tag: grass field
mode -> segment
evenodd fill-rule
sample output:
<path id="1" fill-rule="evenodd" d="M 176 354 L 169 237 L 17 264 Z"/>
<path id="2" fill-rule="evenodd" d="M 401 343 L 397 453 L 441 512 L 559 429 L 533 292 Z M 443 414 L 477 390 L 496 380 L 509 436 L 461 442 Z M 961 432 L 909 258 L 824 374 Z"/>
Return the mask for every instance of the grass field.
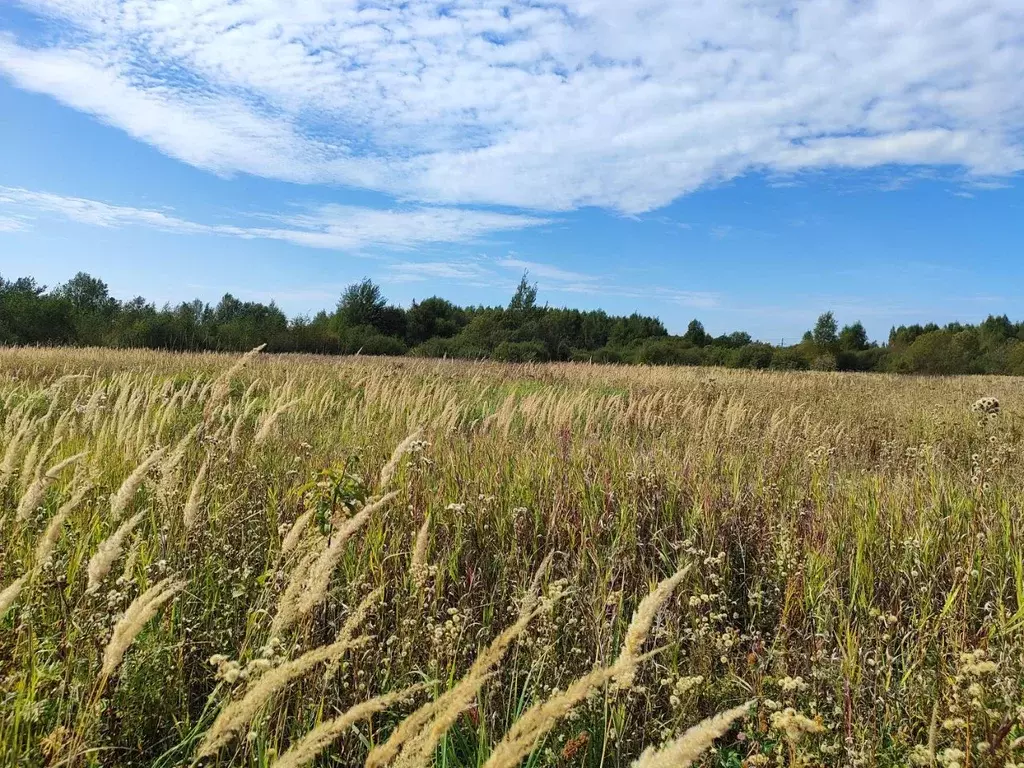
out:
<path id="1" fill-rule="evenodd" d="M 185 356 L 145 352 L 10 350 L 0 352 L 0 765 L 141 765 L 534 766 L 836 765 L 1013 766 L 1024 762 L 1024 378 L 927 378 L 573 365 L 513 366 L 405 359 Z M 985 396 L 999 399 L 998 415 L 970 410 Z"/>

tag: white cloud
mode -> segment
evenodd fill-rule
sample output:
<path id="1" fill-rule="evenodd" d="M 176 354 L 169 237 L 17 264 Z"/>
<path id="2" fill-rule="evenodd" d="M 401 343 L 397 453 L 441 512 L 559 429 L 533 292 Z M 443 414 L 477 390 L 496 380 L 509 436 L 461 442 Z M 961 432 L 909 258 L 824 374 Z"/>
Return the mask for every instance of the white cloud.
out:
<path id="1" fill-rule="evenodd" d="M 524 260 L 517 258 L 504 258 L 497 261 L 497 265 L 511 269 L 527 271 L 532 275 L 557 281 L 572 283 L 584 283 L 595 280 L 596 276 L 563 269 L 550 265 L 537 262 Z"/>
<path id="2" fill-rule="evenodd" d="M 6 216 L 0 215 L 0 232 L 13 232 L 28 230 L 28 223 L 23 217 Z"/>
<path id="3" fill-rule="evenodd" d="M 450 261 L 418 262 L 404 261 L 387 265 L 387 279 L 391 282 L 418 282 L 430 280 L 444 280 L 473 285 L 492 285 L 495 277 L 492 272 L 479 264 L 471 261 Z"/>
<path id="4" fill-rule="evenodd" d="M 304 213 L 285 216 L 267 215 L 261 218 L 273 220 L 277 226 L 250 226 L 198 223 L 163 211 L 115 205 L 93 200 L 0 186 L 0 210 L 55 215 L 74 222 L 108 228 L 139 226 L 170 233 L 278 240 L 306 247 L 355 251 L 372 247 L 403 249 L 431 243 L 448 243 L 472 240 L 493 232 L 536 226 L 548 221 L 537 217 L 450 208 L 421 207 L 404 210 L 383 210 L 350 206 L 326 205 L 313 208 Z"/>
<path id="5" fill-rule="evenodd" d="M 834 166 L 862 168 L 893 164 L 952 166 L 980 176 L 1002 176 L 1023 170 L 1024 80 L 1024 6 L 1017 0 L 814 0 L 568 0 L 559 6 L 524 0 L 413 0 L 400 4 L 357 3 L 347 0 L 21 0 L 22 5 L 56 25 L 43 42 L 0 35 L 0 71 L 21 88 L 50 95 L 186 162 L 222 174 L 244 172 L 293 181 L 346 184 L 431 203 L 500 204 L 551 211 L 595 204 L 633 213 L 655 208 L 703 185 L 755 170 L 786 174 Z"/>
<path id="6" fill-rule="evenodd" d="M 720 306 L 720 293 L 712 292 L 684 291 L 660 288 L 655 290 L 658 295 L 681 306 L 702 309 L 712 309 Z"/>

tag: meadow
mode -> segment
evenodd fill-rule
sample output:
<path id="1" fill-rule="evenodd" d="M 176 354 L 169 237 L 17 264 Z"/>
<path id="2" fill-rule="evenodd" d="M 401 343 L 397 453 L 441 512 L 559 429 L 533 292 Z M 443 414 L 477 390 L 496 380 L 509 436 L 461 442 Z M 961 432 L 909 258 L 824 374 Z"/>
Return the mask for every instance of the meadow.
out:
<path id="1" fill-rule="evenodd" d="M 406 358 L 188 355 L 140 351 L 11 349 L 0 351 L 0 760 L 3 766 L 509 766 L 941 766 L 949 768 L 1024 766 L 1024 379 L 781 372 L 572 364 L 520 365 Z"/>

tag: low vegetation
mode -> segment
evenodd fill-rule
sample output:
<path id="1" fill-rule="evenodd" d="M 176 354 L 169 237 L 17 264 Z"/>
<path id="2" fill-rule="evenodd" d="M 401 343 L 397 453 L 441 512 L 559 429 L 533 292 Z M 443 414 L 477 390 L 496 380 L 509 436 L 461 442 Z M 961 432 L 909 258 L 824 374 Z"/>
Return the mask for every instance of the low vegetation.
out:
<path id="1" fill-rule="evenodd" d="M 179 354 L 146 351 L 14 349 L 0 355 L 0 764 L 26 766 L 546 766 L 919 766 L 1015 768 L 1024 759 L 1024 380 L 995 377 L 932 378 L 554 363 L 543 365 L 394 358 Z"/>

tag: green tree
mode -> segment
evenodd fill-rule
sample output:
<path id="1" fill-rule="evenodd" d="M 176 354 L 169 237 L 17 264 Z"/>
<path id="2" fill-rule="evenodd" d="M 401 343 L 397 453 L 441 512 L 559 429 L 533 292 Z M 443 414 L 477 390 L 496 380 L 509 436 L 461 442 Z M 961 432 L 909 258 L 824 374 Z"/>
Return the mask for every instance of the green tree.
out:
<path id="1" fill-rule="evenodd" d="M 110 297 L 108 285 L 103 281 L 83 272 L 79 272 L 69 281 L 56 289 L 55 295 L 68 300 L 78 313 L 100 313 L 108 316 L 116 307 L 116 301 Z"/>
<path id="2" fill-rule="evenodd" d="M 832 350 L 836 347 L 838 340 L 838 327 L 833 313 L 830 311 L 819 316 L 817 321 L 811 334 L 813 342 L 820 350 Z"/>
<path id="3" fill-rule="evenodd" d="M 418 303 L 414 301 L 406 314 L 407 323 L 406 328 L 407 340 L 410 345 L 418 345 L 432 338 L 449 338 L 455 336 L 467 323 L 466 313 L 447 300 L 437 297 L 431 297 Z"/>
<path id="4" fill-rule="evenodd" d="M 840 349 L 847 351 L 861 351 L 865 350 L 870 346 L 866 330 L 861 322 L 858 321 L 853 324 L 844 326 L 839 335 L 838 341 Z"/>
<path id="5" fill-rule="evenodd" d="M 109 295 L 109 290 L 106 283 L 83 272 L 79 272 L 69 281 L 55 290 L 52 297 L 66 301 L 72 305 L 76 339 L 79 344 L 94 346 L 103 345 L 106 336 L 110 331 L 111 322 L 118 309 L 118 302 Z"/>
<path id="6" fill-rule="evenodd" d="M 509 312 L 524 315 L 529 313 L 536 307 L 537 291 L 537 286 L 528 282 L 528 273 L 525 271 L 508 306 Z"/>
<path id="7" fill-rule="evenodd" d="M 341 328 L 347 327 L 368 326 L 378 327 L 387 304 L 380 288 L 369 279 L 363 279 L 362 281 L 348 286 L 339 301 L 335 315 L 336 323 Z"/>
<path id="8" fill-rule="evenodd" d="M 699 347 L 707 346 L 711 342 L 711 338 L 707 333 L 701 322 L 694 318 L 689 324 L 685 333 L 682 338 L 694 346 Z"/>

